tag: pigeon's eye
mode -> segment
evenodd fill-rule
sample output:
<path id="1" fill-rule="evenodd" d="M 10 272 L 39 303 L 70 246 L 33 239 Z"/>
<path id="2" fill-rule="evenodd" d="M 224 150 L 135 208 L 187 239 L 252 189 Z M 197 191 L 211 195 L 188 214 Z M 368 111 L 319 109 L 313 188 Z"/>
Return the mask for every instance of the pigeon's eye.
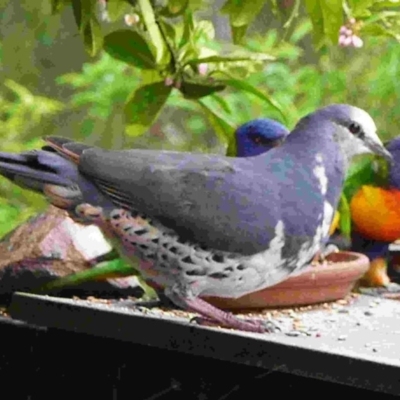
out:
<path id="1" fill-rule="evenodd" d="M 256 144 L 259 145 L 268 145 L 271 141 L 271 139 L 266 138 L 260 135 L 252 134 L 254 135 L 250 135 L 251 140 Z"/>
<path id="2" fill-rule="evenodd" d="M 252 138 L 253 142 L 257 143 L 255 144 L 259 144 L 263 141 L 262 140 L 260 136 L 253 136 Z"/>
<path id="3" fill-rule="evenodd" d="M 349 128 L 350 132 L 356 136 L 363 136 L 363 132 L 361 126 L 358 124 L 354 122 L 350 124 L 348 130 Z"/>

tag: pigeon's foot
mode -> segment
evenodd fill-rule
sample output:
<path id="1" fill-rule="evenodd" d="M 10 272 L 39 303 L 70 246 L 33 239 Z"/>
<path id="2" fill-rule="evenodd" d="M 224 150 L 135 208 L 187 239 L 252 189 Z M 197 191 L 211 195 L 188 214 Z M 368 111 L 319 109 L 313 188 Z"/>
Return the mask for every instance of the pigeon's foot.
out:
<path id="1" fill-rule="evenodd" d="M 257 319 L 242 319 L 237 317 L 233 314 L 219 309 L 199 298 L 193 298 L 189 299 L 181 299 L 181 302 L 184 302 L 188 310 L 198 312 L 202 316 L 193 318 L 194 321 L 200 325 L 213 326 L 218 326 L 251 332 L 262 333 L 271 333 L 280 331 L 279 327 L 269 320 Z"/>

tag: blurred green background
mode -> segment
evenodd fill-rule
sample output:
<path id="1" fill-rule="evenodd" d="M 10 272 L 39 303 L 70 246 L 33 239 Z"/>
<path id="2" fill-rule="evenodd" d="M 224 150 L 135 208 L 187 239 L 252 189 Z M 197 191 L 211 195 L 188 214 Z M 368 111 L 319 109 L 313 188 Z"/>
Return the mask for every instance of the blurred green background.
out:
<path id="1" fill-rule="evenodd" d="M 142 71 L 99 50 L 92 58 L 85 50 L 69 1 L 38 1 L 22 0 L 15 2 L 0 0 L 0 151 L 17 151 L 36 148 L 42 144 L 41 137 L 45 135 L 61 135 L 92 144 L 114 149 L 134 147 L 225 153 L 228 146 L 223 134 L 232 135 L 233 128 L 253 118 L 271 117 L 286 123 L 291 129 L 299 118 L 321 106 L 331 103 L 350 103 L 366 109 L 375 118 L 382 140 L 397 136 L 400 126 L 400 49 L 397 33 L 389 34 L 370 30 L 362 48 L 340 47 L 333 40 L 316 43 L 316 23 L 318 19 L 298 1 L 255 1 L 260 7 L 240 44 L 249 51 L 274 56 L 276 60 L 253 64 L 243 81 L 269 96 L 283 111 L 285 120 L 272 104 L 244 90 L 228 87 L 216 95 L 202 97 L 200 101 L 185 98 L 179 90 L 173 90 L 158 116 L 143 133 L 137 134 L 127 127 L 124 103 L 143 79 Z M 4 179 L 0 179 L 0 236 L 9 231 L 47 204 L 40 196 L 19 188 Z M 195 17 L 214 23 L 215 42 L 232 41 L 230 26 L 233 20 L 233 12 L 224 14 L 219 11 L 226 1 L 205 2 L 191 1 L 191 6 L 201 2 L 203 6 Z M 100 23 L 104 34 L 120 29 L 128 29 L 122 15 L 111 23 L 101 18 L 101 4 L 97 4 Z M 377 4 L 390 3 L 391 12 L 399 13 L 396 2 L 359 1 L 367 7 Z M 327 0 L 326 4 L 333 3 L 341 7 L 358 5 Z M 53 13 L 52 8 L 57 7 L 65 2 L 59 13 Z M 364 10 L 357 10 L 362 17 Z"/>

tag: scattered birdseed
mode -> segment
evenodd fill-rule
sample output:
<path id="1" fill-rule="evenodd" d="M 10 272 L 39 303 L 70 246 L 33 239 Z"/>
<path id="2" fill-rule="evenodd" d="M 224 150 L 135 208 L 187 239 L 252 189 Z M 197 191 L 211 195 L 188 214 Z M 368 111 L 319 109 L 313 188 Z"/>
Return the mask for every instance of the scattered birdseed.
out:
<path id="1" fill-rule="evenodd" d="M 6 310 L 5 308 L 0 308 L 0 315 L 4 317 L 9 317 L 9 315 Z"/>
<path id="2" fill-rule="evenodd" d="M 337 322 L 338 320 L 338 318 L 336 317 L 329 317 L 331 318 L 327 318 L 326 321 L 329 322 Z"/>
<path id="3" fill-rule="evenodd" d="M 375 313 L 370 310 L 368 310 L 364 312 L 364 315 L 369 316 L 373 316 L 374 314 Z"/>
<path id="4" fill-rule="evenodd" d="M 293 330 L 285 333 L 287 337 L 288 336 L 293 337 L 297 337 L 301 336 L 301 332 L 300 332 L 296 330 Z"/>
<path id="5" fill-rule="evenodd" d="M 341 335 L 337 337 L 337 340 L 340 341 L 344 341 L 348 338 L 347 337 L 346 335 Z"/>
<path id="6" fill-rule="evenodd" d="M 93 303 L 106 304 L 112 304 L 113 301 L 110 299 L 105 299 L 99 298 L 92 296 L 88 296 L 86 299 L 86 301 L 93 302 Z"/>

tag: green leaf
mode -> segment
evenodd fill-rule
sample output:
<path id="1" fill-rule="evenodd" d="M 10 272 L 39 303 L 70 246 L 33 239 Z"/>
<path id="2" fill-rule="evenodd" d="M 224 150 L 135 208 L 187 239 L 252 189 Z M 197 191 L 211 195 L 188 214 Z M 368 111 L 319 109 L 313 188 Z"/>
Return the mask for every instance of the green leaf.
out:
<path id="1" fill-rule="evenodd" d="M 164 65 L 168 64 L 170 60 L 170 55 L 168 50 L 167 45 L 164 40 L 161 32 L 157 24 L 155 16 L 153 9 L 149 0 L 137 0 L 137 3 L 140 8 L 144 24 L 145 24 L 148 34 L 151 40 L 151 44 L 155 52 L 155 56 L 157 64 Z"/>
<path id="2" fill-rule="evenodd" d="M 210 82 L 203 78 L 199 79 L 193 78 L 184 78 L 181 84 L 180 90 L 184 97 L 190 99 L 198 99 L 209 95 L 218 91 L 223 90 L 226 86 L 218 82 Z"/>
<path id="3" fill-rule="evenodd" d="M 260 12 L 267 0 L 254 0 L 250 2 L 249 1 L 235 0 L 228 0 L 221 9 L 221 13 L 229 15 L 233 38 L 234 43 L 239 43 L 243 38 L 246 32 L 249 25 L 256 17 Z"/>
<path id="4" fill-rule="evenodd" d="M 230 24 L 235 27 L 244 26 L 249 25 L 255 18 L 260 12 L 267 0 L 255 0 L 251 1 L 233 0 L 227 0 L 221 9 L 221 13 L 229 15 L 230 20 Z"/>
<path id="5" fill-rule="evenodd" d="M 203 63 L 212 63 L 229 62 L 250 61 L 254 60 L 261 61 L 274 60 L 276 58 L 263 53 L 257 53 L 251 54 L 250 52 L 249 55 L 236 55 L 238 56 L 232 55 L 233 56 L 216 55 L 195 59 L 190 60 L 187 64 L 195 65 Z"/>
<path id="6" fill-rule="evenodd" d="M 333 43 L 337 42 L 339 35 L 339 30 L 343 22 L 343 17 L 342 0 L 305 0 L 307 11 L 311 19 L 313 25 L 314 37 L 317 47 L 320 47 L 326 37 Z"/>
<path id="7" fill-rule="evenodd" d="M 65 5 L 69 5 L 71 1 L 67 0 L 51 0 L 51 11 L 53 15 L 59 13 Z"/>
<path id="8" fill-rule="evenodd" d="M 363 27 L 362 31 L 363 35 L 368 35 L 377 37 L 380 36 L 392 36 L 382 25 L 375 23 L 371 23 L 373 24 L 369 24 Z"/>
<path id="9" fill-rule="evenodd" d="M 142 69 L 156 69 L 156 60 L 146 40 L 139 32 L 130 30 L 117 30 L 104 37 L 104 50 L 113 57 L 117 59 Z"/>
<path id="10" fill-rule="evenodd" d="M 367 34 L 373 36 L 388 36 L 392 37 L 398 41 L 400 41 L 400 12 L 396 11 L 384 11 L 376 12 L 375 10 L 371 17 L 364 21 L 364 25 L 362 29 L 362 34 Z"/>
<path id="11" fill-rule="evenodd" d="M 238 44 L 242 41 L 247 31 L 248 27 L 248 25 L 245 25 L 241 26 L 237 26 L 239 27 L 231 26 L 232 36 L 233 43 Z"/>
<path id="12" fill-rule="evenodd" d="M 342 4 L 343 0 L 322 0 L 320 2 L 322 9 L 324 21 L 324 32 L 326 36 L 330 38 L 331 42 L 336 44 L 338 40 L 340 27 L 342 26 L 344 21 Z"/>
<path id="13" fill-rule="evenodd" d="M 195 23 L 195 28 L 193 34 L 193 39 L 195 42 L 199 42 L 199 44 L 206 43 L 207 43 L 215 38 L 215 30 L 214 26 L 211 21 L 203 20 L 202 20 Z"/>
<path id="14" fill-rule="evenodd" d="M 364 185 L 377 185 L 379 181 L 385 179 L 385 177 L 379 177 L 380 174 L 376 171 L 376 167 L 379 157 L 373 154 L 363 154 L 354 158 L 354 159 L 349 168 L 344 185 L 343 191 L 348 200 L 350 201 L 354 194 Z"/>
<path id="15" fill-rule="evenodd" d="M 338 208 L 339 214 L 340 212 L 339 227 L 340 231 L 342 235 L 350 239 L 351 235 L 351 214 L 350 210 L 349 203 L 345 195 L 342 193 L 339 203 Z"/>
<path id="16" fill-rule="evenodd" d="M 101 263 L 96 267 L 74 273 L 50 282 L 40 287 L 37 291 L 44 292 L 56 289 L 60 289 L 67 286 L 78 285 L 87 282 L 103 280 L 113 278 L 117 278 L 134 275 L 137 275 L 137 271 L 130 265 L 125 262 L 121 259 L 117 259 L 112 261 Z"/>
<path id="17" fill-rule="evenodd" d="M 217 108 L 212 105 L 212 99 L 213 95 L 208 98 L 203 100 L 197 100 L 197 102 L 201 107 L 207 116 L 210 123 L 214 129 L 217 136 L 222 143 L 227 143 L 228 147 L 228 155 L 233 156 L 237 154 L 236 146 L 236 142 L 234 137 L 235 125 L 230 121 L 229 121 L 217 111 Z"/>
<path id="18" fill-rule="evenodd" d="M 134 91 L 128 100 L 125 106 L 125 114 L 127 125 L 127 133 L 131 136 L 138 136 L 144 133 L 154 122 L 168 98 L 172 90 L 171 86 L 166 86 L 163 81 L 142 86 Z"/>
<path id="19" fill-rule="evenodd" d="M 372 6 L 375 2 L 375 0 L 348 0 L 348 3 L 350 7 L 351 11 L 351 15 L 354 17 L 365 14 L 366 10 Z"/>
<path id="20" fill-rule="evenodd" d="M 188 0 L 169 0 L 167 6 L 171 14 L 178 15 L 184 12 L 186 8 L 188 5 Z"/>
<path id="21" fill-rule="evenodd" d="M 107 13 L 111 21 L 116 21 L 120 19 L 123 15 L 127 14 L 131 11 L 132 7 L 126 1 L 122 0 L 108 0 L 107 3 Z"/>
<path id="22" fill-rule="evenodd" d="M 324 35 L 324 25 L 322 9 L 320 5 L 320 0 L 305 0 L 306 9 L 309 15 L 312 22 L 313 28 L 314 41 L 318 45 L 321 41 Z"/>
<path id="23" fill-rule="evenodd" d="M 183 31 L 178 48 L 181 49 L 182 47 L 187 45 L 190 41 L 190 39 L 194 31 L 194 22 L 193 13 L 188 9 L 187 9 L 184 15 Z"/>
<path id="24" fill-rule="evenodd" d="M 188 9 L 189 7 L 192 12 L 204 9 L 209 9 L 211 0 L 188 0 L 189 4 Z"/>
<path id="25" fill-rule="evenodd" d="M 83 38 L 86 51 L 93 57 L 102 47 L 103 37 L 101 27 L 96 17 L 96 0 L 72 0 L 72 5 L 73 11 L 78 28 Z"/>
<path id="26" fill-rule="evenodd" d="M 346 179 L 350 179 L 357 175 L 361 172 L 366 168 L 368 168 L 375 159 L 377 157 L 373 154 L 366 153 L 357 156 L 353 158 L 353 160 L 349 167 L 348 171 L 346 175 Z"/>
<path id="27" fill-rule="evenodd" d="M 172 44 L 175 43 L 176 36 L 176 32 L 175 27 L 174 25 L 168 22 L 164 19 L 160 19 L 159 22 L 167 41 Z"/>
<path id="28" fill-rule="evenodd" d="M 396 7 L 400 7 L 400 1 L 398 0 L 380 1 L 379 0 L 377 1 L 375 0 L 373 5 L 373 9 L 376 10 L 384 9 L 389 8 Z"/>
<path id="29" fill-rule="evenodd" d="M 82 14 L 81 4 L 81 0 L 72 0 L 72 8 L 75 20 L 77 24 L 79 30 L 80 30 L 82 22 L 83 12 Z"/>
<path id="30" fill-rule="evenodd" d="M 183 14 L 186 10 L 189 3 L 189 0 L 169 0 L 167 5 L 159 12 L 160 15 L 173 18 Z"/>
<path id="31" fill-rule="evenodd" d="M 82 32 L 85 48 L 88 53 L 92 56 L 96 55 L 102 48 L 103 41 L 103 37 L 101 27 L 99 23 L 96 18 L 92 18 L 89 22 L 84 25 Z"/>
<path id="32" fill-rule="evenodd" d="M 258 89 L 252 85 L 243 80 L 231 79 L 220 79 L 220 83 L 221 82 L 236 89 L 245 91 L 250 93 L 254 95 L 267 103 L 274 109 L 282 116 L 284 122 L 287 123 L 287 119 L 286 116 L 278 102 L 274 100 L 274 98 L 262 92 Z"/>
<path id="33" fill-rule="evenodd" d="M 222 97 L 217 95 L 218 94 L 214 94 L 209 97 L 216 102 L 221 108 L 223 111 L 229 114 L 232 114 L 232 111 L 230 107 L 229 103 L 226 99 Z"/>
<path id="34" fill-rule="evenodd" d="M 72 0 L 73 13 L 80 32 L 84 29 L 85 25 L 89 23 L 92 18 L 96 16 L 96 0 Z"/>

